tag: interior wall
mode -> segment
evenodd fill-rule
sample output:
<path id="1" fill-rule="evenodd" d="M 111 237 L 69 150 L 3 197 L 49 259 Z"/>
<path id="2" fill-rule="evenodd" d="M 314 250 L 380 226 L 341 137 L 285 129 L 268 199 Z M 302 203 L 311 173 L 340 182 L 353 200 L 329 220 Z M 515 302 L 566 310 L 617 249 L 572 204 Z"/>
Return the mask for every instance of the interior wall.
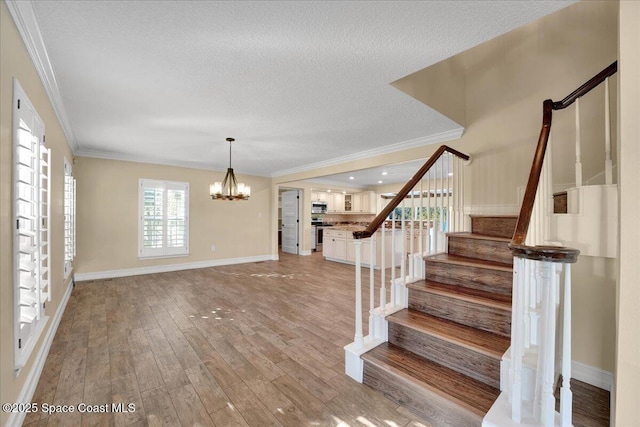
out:
<path id="1" fill-rule="evenodd" d="M 64 173 L 63 169 L 64 157 L 71 161 L 72 157 L 66 138 L 39 77 L 36 71 L 4 1 L 0 5 L 0 89 L 0 327 L 3 331 L 0 335 L 0 402 L 16 402 L 28 376 L 34 367 L 36 356 L 42 348 L 44 339 L 53 325 L 53 316 L 59 307 L 70 280 L 64 281 L 63 264 L 64 245 L 63 240 L 63 187 Z M 51 260 L 50 273 L 52 300 L 47 303 L 46 312 L 50 319 L 46 326 L 27 363 L 16 377 L 14 373 L 13 332 L 14 311 L 13 306 L 13 179 L 13 77 L 17 78 L 45 124 L 46 144 L 52 151 L 51 171 L 52 175 L 50 248 Z M 0 424 L 5 425 L 10 414 L 1 411 L 0 416 Z"/>
<path id="2" fill-rule="evenodd" d="M 222 181 L 224 173 L 212 171 L 125 161 L 88 158 L 79 158 L 74 170 L 77 178 L 77 250 L 76 273 L 92 273 L 143 267 L 270 255 L 271 234 L 269 225 L 272 221 L 272 203 L 270 179 L 261 177 L 237 175 L 238 180 L 251 186 L 251 197 L 245 201 L 234 201 L 212 200 L 209 195 L 209 185 L 215 181 Z M 190 183 L 189 206 L 189 237 L 190 255 L 183 257 L 138 260 L 138 187 L 140 178 L 186 182 Z M 216 246 L 215 253 L 211 249 L 211 244 Z"/>
<path id="3" fill-rule="evenodd" d="M 619 220 L 620 236 L 617 295 L 617 304 L 616 369 L 613 410 L 615 425 L 622 426 L 637 425 L 640 418 L 640 406 L 637 401 L 640 394 L 640 334 L 638 330 L 640 323 L 640 264 L 637 257 L 640 252 L 640 224 L 638 217 L 640 206 L 640 102 L 640 1 L 620 1 L 620 59 L 619 78 L 620 115 L 618 124 L 620 137 L 619 170 L 620 195 L 619 200 Z"/>

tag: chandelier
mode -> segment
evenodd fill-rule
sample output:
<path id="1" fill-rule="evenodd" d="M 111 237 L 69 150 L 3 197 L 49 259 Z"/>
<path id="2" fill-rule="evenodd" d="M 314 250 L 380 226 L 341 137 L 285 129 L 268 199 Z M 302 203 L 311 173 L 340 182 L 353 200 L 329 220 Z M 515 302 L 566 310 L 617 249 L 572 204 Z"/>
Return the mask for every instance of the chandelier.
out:
<path id="1" fill-rule="evenodd" d="M 214 184 L 210 185 L 210 195 L 213 200 L 247 200 L 250 196 L 250 186 L 237 182 L 233 169 L 231 166 L 231 144 L 236 140 L 233 138 L 225 138 L 229 143 L 229 167 L 225 176 L 222 182 L 214 182 Z"/>

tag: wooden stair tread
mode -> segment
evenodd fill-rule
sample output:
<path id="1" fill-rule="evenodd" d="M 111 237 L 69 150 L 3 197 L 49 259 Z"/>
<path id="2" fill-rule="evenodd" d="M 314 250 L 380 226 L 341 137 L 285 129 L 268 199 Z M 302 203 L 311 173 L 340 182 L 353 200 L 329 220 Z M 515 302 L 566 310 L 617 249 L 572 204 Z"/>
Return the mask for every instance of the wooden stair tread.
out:
<path id="1" fill-rule="evenodd" d="M 447 234 L 447 236 L 459 237 L 473 239 L 482 240 L 486 240 L 502 242 L 509 243 L 512 239 L 501 237 L 469 232 L 452 232 Z"/>
<path id="2" fill-rule="evenodd" d="M 473 267 L 502 271 L 513 271 L 513 267 L 509 264 L 473 258 L 466 257 L 444 253 L 432 255 L 424 257 L 424 261 L 429 261 Z"/>
<path id="3" fill-rule="evenodd" d="M 364 360 L 415 383 L 422 387 L 482 416 L 488 411 L 499 394 L 499 390 L 467 376 L 394 345 L 390 343 L 384 343 L 361 356 Z"/>
<path id="4" fill-rule="evenodd" d="M 501 359 L 504 353 L 510 345 L 510 339 L 506 337 L 437 317 L 412 309 L 404 309 L 386 318 L 388 321 L 408 327 L 420 332 L 435 336 L 441 339 L 497 359 Z"/>
<path id="5" fill-rule="evenodd" d="M 407 288 L 434 293 L 441 295 L 472 302 L 483 305 L 487 305 L 505 310 L 511 310 L 511 296 L 502 294 L 488 292 L 477 289 L 469 288 L 426 280 L 424 281 L 407 284 Z"/>

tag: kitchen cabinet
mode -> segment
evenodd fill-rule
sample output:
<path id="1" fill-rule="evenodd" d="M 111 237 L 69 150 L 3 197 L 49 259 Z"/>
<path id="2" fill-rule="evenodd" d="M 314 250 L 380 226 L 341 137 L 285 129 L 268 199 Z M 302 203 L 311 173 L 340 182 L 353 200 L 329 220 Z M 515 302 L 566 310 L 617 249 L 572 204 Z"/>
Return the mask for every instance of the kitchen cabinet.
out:
<path id="1" fill-rule="evenodd" d="M 327 202 L 327 197 L 328 193 L 324 192 L 316 191 L 312 191 L 311 194 L 311 200 L 312 202 L 317 201 Z"/>
<path id="2" fill-rule="evenodd" d="M 373 213 L 377 213 L 376 204 L 376 196 L 375 192 L 371 191 L 367 191 L 349 195 L 351 202 L 351 210 L 348 212 L 359 213 L 364 213 L 368 214 Z"/>
<path id="3" fill-rule="evenodd" d="M 323 250 L 323 255 L 326 260 L 353 264 L 355 262 L 355 247 L 352 230 L 346 230 L 333 229 L 325 231 L 325 236 Z M 388 268 L 391 264 L 392 254 L 392 235 L 391 230 L 378 230 L 371 239 L 366 239 L 362 241 L 362 246 L 361 259 L 362 265 L 369 266 L 371 263 L 371 245 L 374 245 L 374 258 L 373 260 L 374 268 L 379 268 L 382 258 L 381 238 L 383 231 L 385 234 L 385 264 Z M 396 249 L 395 260 L 397 266 L 402 259 L 401 244 L 402 233 L 396 232 Z"/>
<path id="4" fill-rule="evenodd" d="M 325 258 L 342 259 L 346 259 L 346 250 L 347 252 L 346 243 L 347 231 L 341 230 L 325 229 L 323 237 L 323 255 Z"/>
<path id="5" fill-rule="evenodd" d="M 344 213 L 344 193 L 327 193 L 327 213 Z"/>

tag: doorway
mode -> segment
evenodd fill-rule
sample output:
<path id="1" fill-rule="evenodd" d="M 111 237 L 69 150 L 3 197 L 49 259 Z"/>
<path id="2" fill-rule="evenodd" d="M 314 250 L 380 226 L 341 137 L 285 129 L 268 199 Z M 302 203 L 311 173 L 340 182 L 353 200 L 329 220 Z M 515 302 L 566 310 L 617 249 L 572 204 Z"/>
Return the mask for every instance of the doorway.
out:
<path id="1" fill-rule="evenodd" d="M 300 235 L 299 230 L 299 214 L 300 192 L 297 190 L 293 190 L 289 191 L 283 191 L 281 194 L 282 218 L 282 251 L 286 253 L 299 254 Z"/>

